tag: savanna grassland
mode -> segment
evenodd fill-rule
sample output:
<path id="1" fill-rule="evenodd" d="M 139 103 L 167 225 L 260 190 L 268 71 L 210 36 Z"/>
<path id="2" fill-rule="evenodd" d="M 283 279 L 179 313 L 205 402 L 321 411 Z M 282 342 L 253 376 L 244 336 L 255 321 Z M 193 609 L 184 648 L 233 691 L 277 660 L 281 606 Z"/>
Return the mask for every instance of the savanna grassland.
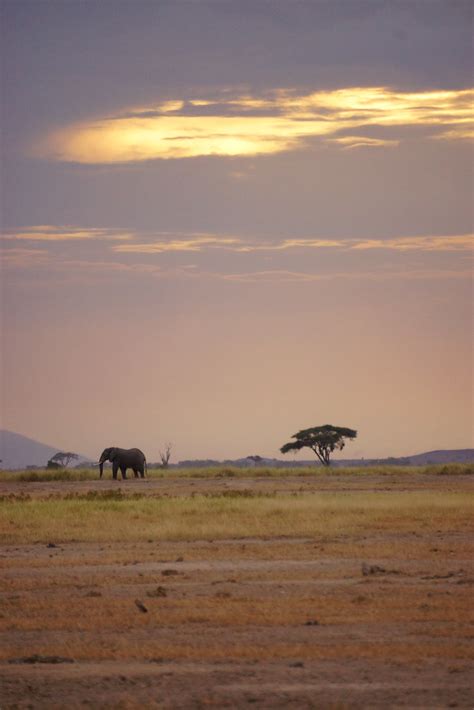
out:
<path id="1" fill-rule="evenodd" d="M 0 473 L 0 520 L 2 581 L 0 623 L 0 708 L 71 708 L 83 706 L 110 708 L 286 707 L 304 708 L 381 707 L 473 707 L 472 593 L 474 582 L 472 538 L 474 465 L 451 465 L 419 468 L 324 469 L 213 469 L 150 471 L 146 480 L 97 480 L 97 471 Z"/>

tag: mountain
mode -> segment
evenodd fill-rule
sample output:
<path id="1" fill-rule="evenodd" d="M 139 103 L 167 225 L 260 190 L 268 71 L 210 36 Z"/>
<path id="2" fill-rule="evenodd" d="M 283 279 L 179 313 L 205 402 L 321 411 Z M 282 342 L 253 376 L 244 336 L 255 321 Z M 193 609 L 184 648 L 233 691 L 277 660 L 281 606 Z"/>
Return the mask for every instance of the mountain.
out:
<path id="1" fill-rule="evenodd" d="M 48 460 L 55 454 L 62 450 L 61 448 L 49 446 L 17 433 L 6 430 L 0 430 L 0 468 L 7 469 L 23 469 L 29 466 L 46 466 Z M 81 459 L 88 459 L 85 456 L 79 455 Z"/>

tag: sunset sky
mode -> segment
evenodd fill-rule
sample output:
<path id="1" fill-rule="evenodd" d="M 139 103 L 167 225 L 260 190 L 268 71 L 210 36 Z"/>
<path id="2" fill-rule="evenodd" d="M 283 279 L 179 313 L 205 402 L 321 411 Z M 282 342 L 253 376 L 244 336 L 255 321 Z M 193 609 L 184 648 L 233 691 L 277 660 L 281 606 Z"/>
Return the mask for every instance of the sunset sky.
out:
<path id="1" fill-rule="evenodd" d="M 152 462 L 167 441 L 174 443 L 172 459 L 279 456 L 279 448 L 299 429 L 327 423 L 358 429 L 358 438 L 343 451 L 346 457 L 402 456 L 433 449 L 474 447 L 472 396 L 473 117 L 471 0 L 72 0 L 2 0 L 2 427 L 58 447 L 97 458 L 105 446 L 141 447 Z"/>

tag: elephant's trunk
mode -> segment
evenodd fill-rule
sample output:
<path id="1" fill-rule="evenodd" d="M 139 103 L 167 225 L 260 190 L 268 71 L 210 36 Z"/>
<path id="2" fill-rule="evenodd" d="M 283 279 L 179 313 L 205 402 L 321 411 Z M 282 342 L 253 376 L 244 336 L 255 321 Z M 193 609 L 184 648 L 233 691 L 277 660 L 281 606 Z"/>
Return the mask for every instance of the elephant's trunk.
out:
<path id="1" fill-rule="evenodd" d="M 102 460 L 99 463 L 100 477 L 101 479 L 103 472 L 103 467 L 104 463 Z"/>

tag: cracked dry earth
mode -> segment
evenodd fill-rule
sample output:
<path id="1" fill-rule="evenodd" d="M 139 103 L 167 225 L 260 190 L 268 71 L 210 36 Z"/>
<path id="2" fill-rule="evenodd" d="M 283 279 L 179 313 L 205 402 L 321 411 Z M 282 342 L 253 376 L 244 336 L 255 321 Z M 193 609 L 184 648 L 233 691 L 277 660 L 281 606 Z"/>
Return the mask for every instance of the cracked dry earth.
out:
<path id="1" fill-rule="evenodd" d="M 381 525 L 375 532 L 299 539 L 288 538 L 122 543 L 69 543 L 2 546 L 0 708 L 9 708 L 238 708 L 242 707 L 293 708 L 470 708 L 474 705 L 472 625 L 472 596 L 474 577 L 469 531 L 420 527 L 415 519 L 411 531 L 393 531 Z M 471 485 L 467 478 L 435 478 L 433 487 L 468 491 Z M 211 480 L 193 481 L 192 490 L 213 488 Z M 279 481 L 256 484 L 291 489 L 293 481 Z M 405 490 L 407 480 L 391 478 L 392 490 Z M 54 484 L 59 495 L 72 484 Z M 147 488 L 166 490 L 166 481 Z M 387 487 L 387 478 L 370 485 Z M 429 488 L 429 480 L 419 478 L 418 484 Z M 335 479 L 335 491 L 343 484 Z M 343 485 L 350 490 L 350 478 Z"/>

